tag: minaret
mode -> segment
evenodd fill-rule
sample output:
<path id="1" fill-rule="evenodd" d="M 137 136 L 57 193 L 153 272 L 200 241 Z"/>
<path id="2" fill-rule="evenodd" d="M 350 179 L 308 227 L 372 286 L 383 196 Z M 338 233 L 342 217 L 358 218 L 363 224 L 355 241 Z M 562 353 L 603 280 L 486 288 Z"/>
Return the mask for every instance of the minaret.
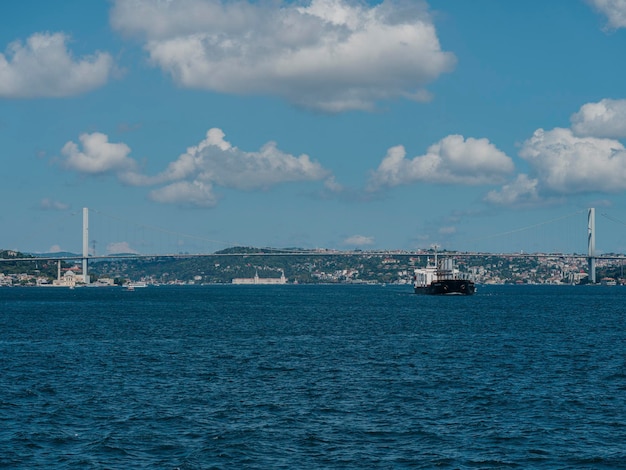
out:
<path id="1" fill-rule="evenodd" d="M 82 264 L 83 280 L 85 284 L 89 284 L 88 264 L 89 248 L 89 223 L 88 218 L 89 212 L 87 207 L 83 207 L 83 243 Z"/>

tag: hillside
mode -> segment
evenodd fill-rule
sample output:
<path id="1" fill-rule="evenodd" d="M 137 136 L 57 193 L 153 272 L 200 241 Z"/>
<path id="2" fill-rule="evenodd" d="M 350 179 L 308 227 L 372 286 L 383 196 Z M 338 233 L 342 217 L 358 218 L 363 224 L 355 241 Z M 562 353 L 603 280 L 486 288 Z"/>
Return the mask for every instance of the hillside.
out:
<path id="1" fill-rule="evenodd" d="M 231 283 L 234 278 L 254 277 L 256 273 L 262 278 L 279 278 L 283 272 L 289 283 L 406 283 L 411 281 L 413 270 L 426 264 L 426 258 L 434 253 L 425 253 L 421 256 L 396 252 L 374 253 L 362 252 L 346 254 L 314 251 L 302 254 L 302 250 L 243 247 L 234 247 L 210 255 L 173 258 L 161 257 L 91 260 L 89 265 L 92 280 L 102 277 L 118 279 L 143 280 L 154 283 Z M 457 255 L 448 251 L 446 255 L 454 257 L 458 267 L 479 283 L 493 283 L 497 284 L 575 283 L 586 282 L 587 263 L 585 259 L 566 255 L 557 255 L 546 257 L 519 257 L 507 255 L 474 256 L 467 254 Z M 32 277 L 55 279 L 57 275 L 57 262 L 38 259 L 34 256 L 9 250 L 0 250 L 0 274 L 8 275 L 25 274 Z M 598 261 L 597 280 L 607 276 L 616 279 L 623 279 L 623 267 L 616 262 Z M 10 261 L 15 258 L 26 258 L 30 261 Z M 61 266 L 65 269 L 73 265 L 63 262 Z M 299 255 L 289 254 L 297 250 Z"/>

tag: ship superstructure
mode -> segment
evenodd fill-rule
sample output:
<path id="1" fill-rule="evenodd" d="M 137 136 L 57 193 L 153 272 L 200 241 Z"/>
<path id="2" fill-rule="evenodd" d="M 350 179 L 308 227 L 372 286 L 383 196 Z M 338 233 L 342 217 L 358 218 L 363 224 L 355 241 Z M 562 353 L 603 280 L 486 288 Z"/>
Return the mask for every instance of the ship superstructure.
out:
<path id="1" fill-rule="evenodd" d="M 448 257 L 442 258 L 438 258 L 436 251 L 434 257 L 434 263 L 429 259 L 425 268 L 417 268 L 414 272 L 414 291 L 416 294 L 437 295 L 473 295 L 475 291 L 475 286 L 473 281 L 463 276 L 455 265 L 453 259 Z"/>

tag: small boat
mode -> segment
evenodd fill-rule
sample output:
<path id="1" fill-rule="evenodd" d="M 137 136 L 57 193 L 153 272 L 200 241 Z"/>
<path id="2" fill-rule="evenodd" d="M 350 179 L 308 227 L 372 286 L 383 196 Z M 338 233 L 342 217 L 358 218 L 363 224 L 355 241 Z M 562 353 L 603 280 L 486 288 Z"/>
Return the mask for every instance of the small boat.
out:
<path id="1" fill-rule="evenodd" d="M 426 267 L 415 269 L 414 274 L 414 291 L 417 294 L 430 295 L 473 295 L 476 289 L 473 281 L 462 276 L 458 269 L 451 258 L 438 259 L 436 250 L 432 265 L 429 260 Z"/>
<path id="2" fill-rule="evenodd" d="M 138 281 L 140 282 L 130 282 L 126 284 L 125 285 L 124 287 L 128 290 L 134 290 L 137 288 L 143 288 L 147 287 L 147 283 L 142 281 Z"/>

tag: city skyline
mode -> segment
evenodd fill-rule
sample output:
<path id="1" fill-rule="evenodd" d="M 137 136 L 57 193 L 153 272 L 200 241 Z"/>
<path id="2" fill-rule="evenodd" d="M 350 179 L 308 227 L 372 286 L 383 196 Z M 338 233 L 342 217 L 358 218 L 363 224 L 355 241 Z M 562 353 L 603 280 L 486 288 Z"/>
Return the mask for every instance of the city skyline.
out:
<path id="1" fill-rule="evenodd" d="M 165 2 L 138 0 L 45 2 L 28 0 L 0 5 L 0 140 L 4 144 L 0 248 L 28 252 L 81 251 L 81 208 L 94 209 L 93 231 L 99 254 L 146 251 L 150 241 L 133 226 L 160 227 L 177 251 L 217 250 L 233 245 L 341 249 L 420 249 L 436 244 L 446 249 L 466 251 L 553 251 L 585 253 L 586 208 L 597 207 L 597 252 L 626 252 L 626 147 L 626 97 L 622 56 L 626 48 L 626 5 L 603 0 L 535 2 L 464 1 L 390 2 L 327 0 L 271 2 L 196 0 Z M 518 229 L 537 226 L 533 233 Z"/>

